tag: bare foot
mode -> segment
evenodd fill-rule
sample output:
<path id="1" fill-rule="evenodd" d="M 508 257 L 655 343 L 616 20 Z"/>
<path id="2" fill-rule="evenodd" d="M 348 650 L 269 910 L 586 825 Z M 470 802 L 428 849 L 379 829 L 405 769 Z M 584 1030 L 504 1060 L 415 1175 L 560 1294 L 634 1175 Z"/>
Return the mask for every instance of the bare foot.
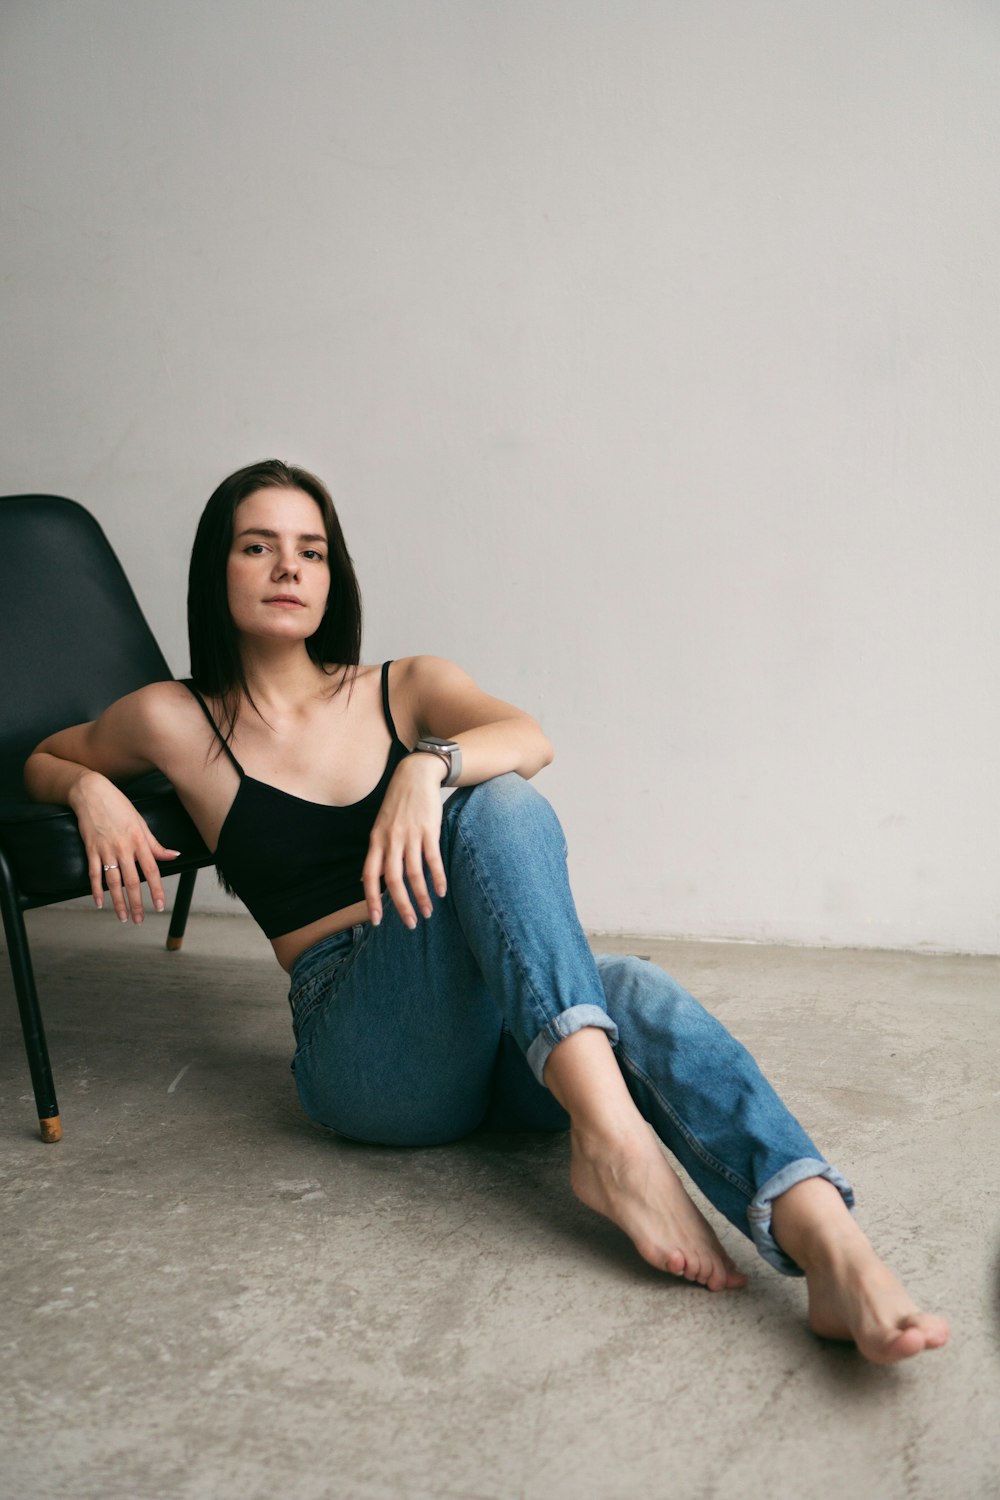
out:
<path id="1" fill-rule="evenodd" d="M 625 1132 L 610 1145 L 605 1137 L 598 1144 L 578 1130 L 572 1130 L 571 1186 L 580 1200 L 618 1225 L 628 1235 L 643 1258 L 653 1266 L 718 1291 L 743 1287 L 747 1282 L 723 1248 L 711 1227 L 690 1199 L 652 1130 L 640 1120 L 637 1128 Z"/>
<path id="2" fill-rule="evenodd" d="M 888 1270 L 859 1230 L 838 1247 L 830 1250 L 806 1271 L 809 1299 L 809 1326 L 822 1337 L 855 1342 L 860 1352 L 870 1361 L 881 1364 L 895 1363 L 947 1343 L 950 1330 L 945 1319 L 920 1311 L 895 1276 Z"/>
<path id="3" fill-rule="evenodd" d="M 809 1325 L 821 1337 L 855 1342 L 861 1354 L 876 1364 L 894 1363 L 947 1343 L 950 1329 L 945 1319 L 920 1311 L 896 1278 L 878 1257 L 832 1183 L 815 1176 L 795 1185 L 773 1201 L 772 1229 L 778 1243 L 806 1274 L 809 1297 Z"/>

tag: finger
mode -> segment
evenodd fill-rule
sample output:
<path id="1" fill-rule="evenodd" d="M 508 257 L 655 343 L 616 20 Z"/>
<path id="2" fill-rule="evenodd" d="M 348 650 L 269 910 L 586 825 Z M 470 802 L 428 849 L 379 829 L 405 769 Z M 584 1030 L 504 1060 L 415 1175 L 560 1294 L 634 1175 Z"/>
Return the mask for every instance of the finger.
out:
<path id="1" fill-rule="evenodd" d="M 93 898 L 97 909 L 103 910 L 104 902 L 104 893 L 102 861 L 97 853 L 92 853 L 88 860 L 88 872 Z"/>
<path id="2" fill-rule="evenodd" d="M 121 922 L 128 922 L 128 912 L 120 868 L 113 855 L 109 855 L 108 860 L 104 861 L 104 868 L 103 873 L 109 896 L 116 914 Z"/>
<path id="3" fill-rule="evenodd" d="M 120 862 L 121 871 L 129 908 L 134 924 L 139 925 L 143 920 L 143 905 L 140 879 L 134 860 L 131 856 Z"/>
<path id="4" fill-rule="evenodd" d="M 157 860 L 174 859 L 180 856 L 182 851 L 168 849 L 151 835 L 148 841 L 154 856 Z"/>
<path id="5" fill-rule="evenodd" d="M 147 847 L 139 851 L 137 858 L 148 887 L 150 897 L 156 910 L 161 913 L 165 908 L 165 896 L 161 878 L 156 859 L 151 848 Z"/>
<path id="6" fill-rule="evenodd" d="M 386 860 L 384 873 L 387 887 L 395 909 L 406 926 L 412 930 L 417 924 L 417 918 L 412 906 L 407 888 L 403 876 L 402 853 L 390 851 Z"/>
<path id="7" fill-rule="evenodd" d="M 394 880 L 387 877 L 387 891 L 398 914 L 406 927 L 411 930 L 416 928 L 418 919 L 411 903 L 406 885 L 402 878 Z"/>
<path id="8" fill-rule="evenodd" d="M 381 893 L 382 852 L 380 848 L 375 847 L 370 849 L 362 871 L 362 882 L 370 920 L 374 926 L 379 926 L 383 915 Z"/>
<path id="9" fill-rule="evenodd" d="M 408 850 L 406 860 L 406 871 L 409 887 L 416 905 L 425 919 L 430 918 L 433 912 L 433 905 L 427 887 L 423 868 L 422 847 L 418 844 L 413 844 Z"/>
<path id="10" fill-rule="evenodd" d="M 434 840 L 428 838 L 424 851 L 424 860 L 430 875 L 435 892 L 441 899 L 447 895 L 447 881 L 438 843 Z"/>

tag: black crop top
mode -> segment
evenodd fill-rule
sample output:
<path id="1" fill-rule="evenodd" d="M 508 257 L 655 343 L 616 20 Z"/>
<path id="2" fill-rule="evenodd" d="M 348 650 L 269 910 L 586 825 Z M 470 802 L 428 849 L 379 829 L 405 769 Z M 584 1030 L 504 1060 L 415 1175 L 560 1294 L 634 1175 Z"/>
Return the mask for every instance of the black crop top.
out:
<path id="1" fill-rule="evenodd" d="M 365 899 L 360 874 L 366 857 L 371 831 L 393 772 L 410 752 L 397 736 L 388 704 L 388 660 L 382 666 L 382 701 L 386 723 L 392 737 L 386 764 L 379 782 L 366 797 L 352 804 L 341 806 L 310 802 L 245 774 L 191 680 L 184 683 L 197 699 L 240 777 L 238 790 L 221 828 L 215 853 L 216 864 L 227 886 L 241 898 L 268 938 L 276 938 Z"/>

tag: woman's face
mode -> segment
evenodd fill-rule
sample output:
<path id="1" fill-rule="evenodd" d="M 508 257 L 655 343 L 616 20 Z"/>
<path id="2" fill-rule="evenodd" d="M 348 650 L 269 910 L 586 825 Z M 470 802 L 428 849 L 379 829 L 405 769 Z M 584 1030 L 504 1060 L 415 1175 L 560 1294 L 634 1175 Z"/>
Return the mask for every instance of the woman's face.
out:
<path id="1" fill-rule="evenodd" d="M 322 513 L 316 501 L 300 490 L 280 487 L 259 489 L 238 504 L 234 513 L 232 542 L 227 565 L 227 586 L 229 607 L 235 627 L 241 634 L 276 639 L 305 640 L 319 628 L 326 606 L 330 583 L 327 540 Z"/>

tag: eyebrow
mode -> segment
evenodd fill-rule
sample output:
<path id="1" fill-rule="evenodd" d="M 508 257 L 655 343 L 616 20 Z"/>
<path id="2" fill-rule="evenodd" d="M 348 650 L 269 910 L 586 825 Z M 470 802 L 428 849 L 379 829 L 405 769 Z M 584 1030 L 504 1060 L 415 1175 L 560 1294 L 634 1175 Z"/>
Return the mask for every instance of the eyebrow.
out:
<path id="1" fill-rule="evenodd" d="M 238 533 L 238 538 L 250 535 L 262 536 L 271 539 L 279 539 L 279 533 L 271 529 L 261 528 L 248 528 Z M 322 534 L 302 533 L 297 537 L 300 542 L 320 542 L 328 546 L 327 537 Z"/>

